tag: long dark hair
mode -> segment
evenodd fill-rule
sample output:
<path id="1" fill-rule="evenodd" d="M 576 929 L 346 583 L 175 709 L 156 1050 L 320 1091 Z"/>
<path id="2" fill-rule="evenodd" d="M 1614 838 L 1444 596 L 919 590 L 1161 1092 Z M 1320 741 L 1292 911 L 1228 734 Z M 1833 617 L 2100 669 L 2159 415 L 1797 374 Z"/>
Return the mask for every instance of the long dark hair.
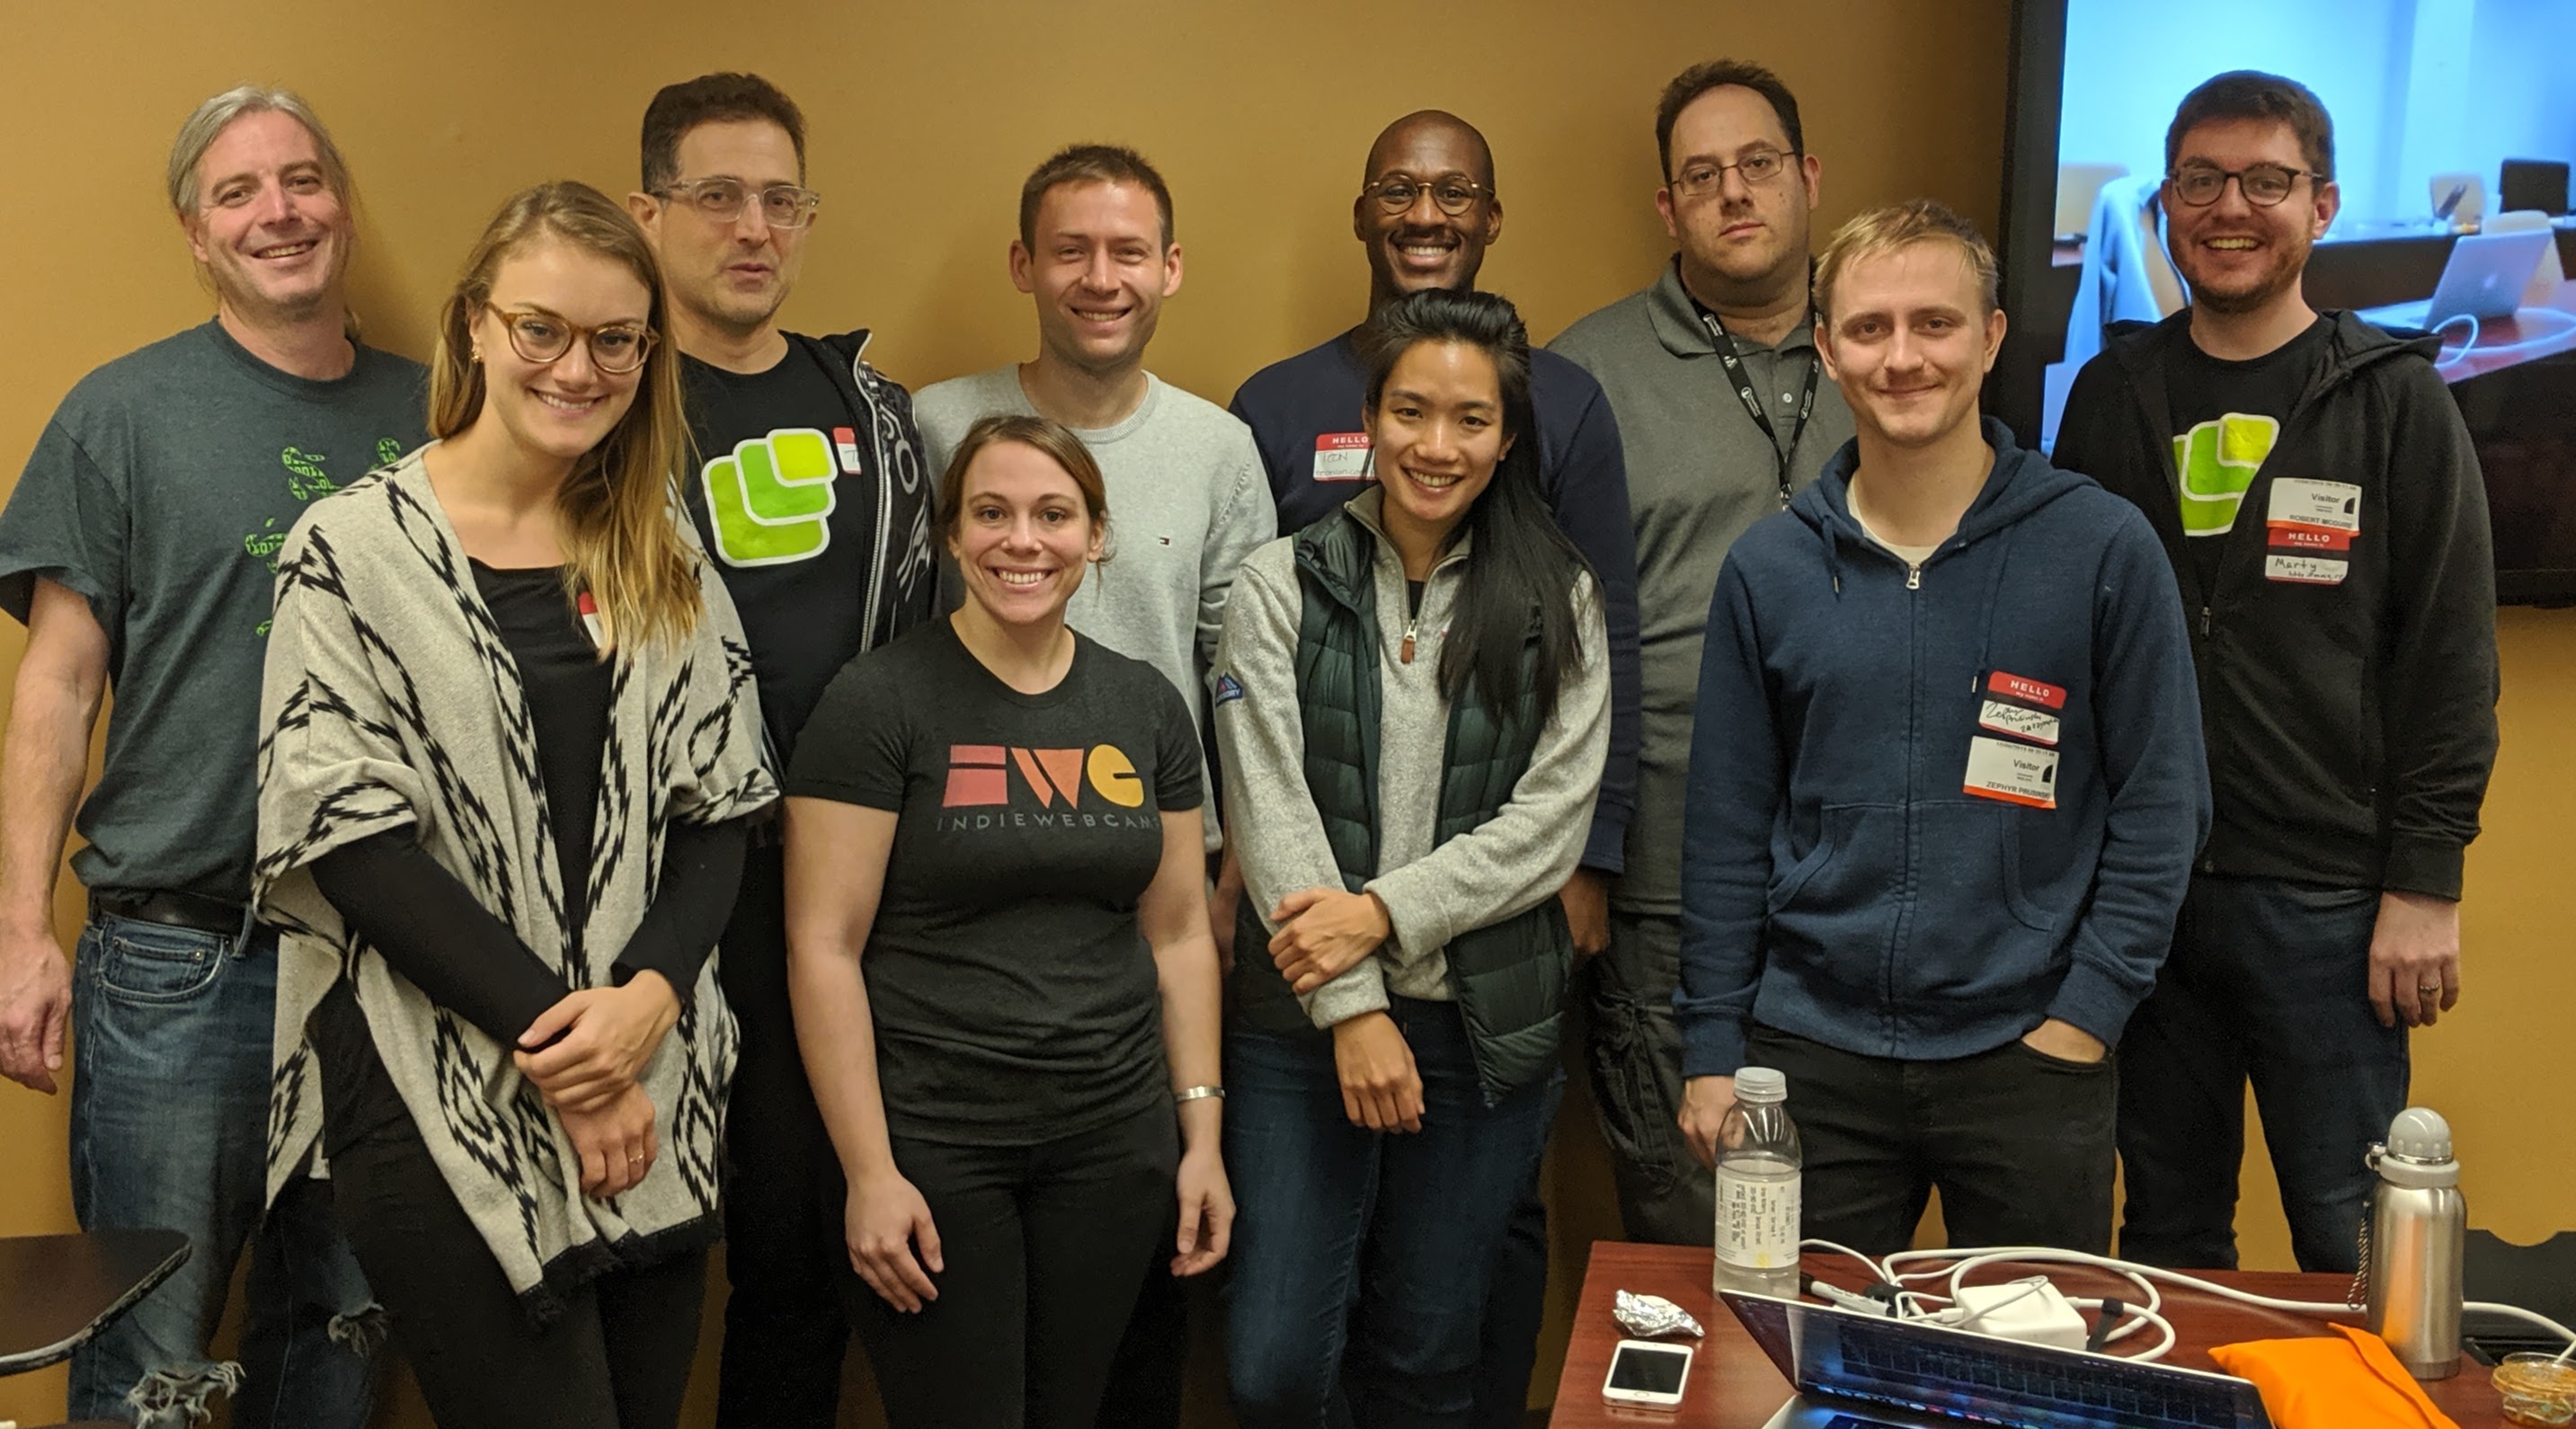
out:
<path id="1" fill-rule="evenodd" d="M 1369 365 L 1366 404 L 1372 423 L 1390 374 L 1404 353 L 1424 343 L 1458 343 L 1476 348 L 1491 358 L 1499 379 L 1504 433 L 1512 445 L 1450 540 L 1472 537 L 1472 549 L 1439 666 L 1440 685 L 1453 702 L 1475 690 L 1497 712 L 1514 706 L 1527 678 L 1540 718 L 1553 711 L 1561 686 L 1579 670 L 1581 655 L 1572 587 L 1588 564 L 1559 530 L 1539 491 L 1541 453 L 1531 394 L 1531 356 L 1526 329 L 1512 302 L 1488 293 L 1431 289 L 1392 301 L 1376 312 L 1362 341 Z M 1524 651 L 1535 637 L 1535 668 L 1524 671 Z"/>

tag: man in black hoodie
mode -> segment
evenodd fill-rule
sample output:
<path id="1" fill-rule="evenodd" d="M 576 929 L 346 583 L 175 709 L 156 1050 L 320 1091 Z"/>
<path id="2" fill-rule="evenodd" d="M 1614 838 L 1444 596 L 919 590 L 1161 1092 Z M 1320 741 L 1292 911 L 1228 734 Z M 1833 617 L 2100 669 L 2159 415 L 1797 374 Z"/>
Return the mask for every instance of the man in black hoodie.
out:
<path id="1" fill-rule="evenodd" d="M 2167 242 L 2193 302 L 2162 323 L 2119 327 L 2072 387 L 2054 459 L 2139 504 L 2164 538 L 2193 636 L 2216 813 L 2158 988 L 2132 1020 L 2123 1049 L 2120 1143 L 2128 1190 L 2122 1253 L 2162 1265 L 2232 1266 L 2244 1085 L 2251 1078 L 2302 1269 L 2350 1271 L 2371 1180 L 2362 1156 L 2407 1101 L 2409 1028 L 2431 1025 L 2461 994 L 2458 898 L 2496 743 L 2492 543 L 2480 473 L 2467 431 L 2432 362 L 2438 344 L 2419 334 L 2391 336 L 2346 313 L 2317 314 L 2300 291 L 2305 259 L 2336 213 L 2331 120 L 2309 89 L 2277 76 L 2238 71 L 2212 78 L 2185 98 L 2167 134 Z"/>
<path id="2" fill-rule="evenodd" d="M 928 529 L 932 485 L 905 390 L 861 360 L 866 330 L 820 339 L 781 331 L 775 317 L 793 285 L 822 200 L 805 186 L 803 116 L 788 97 L 757 75 L 717 73 L 665 87 L 652 99 L 642 126 L 642 189 L 627 200 L 663 264 L 699 465 L 681 481 L 688 509 L 742 619 L 778 768 L 830 678 L 851 658 L 930 617 L 935 586 Z M 846 1330 L 832 1270 L 841 1240 L 841 1207 L 822 1204 L 813 1173 L 831 1154 L 800 1059 L 785 980 L 783 864 L 774 823 L 755 829 L 739 897 L 721 942 L 720 979 L 742 1033 L 726 1124 L 727 1309 L 716 1422 L 773 1429 L 834 1424 Z"/>

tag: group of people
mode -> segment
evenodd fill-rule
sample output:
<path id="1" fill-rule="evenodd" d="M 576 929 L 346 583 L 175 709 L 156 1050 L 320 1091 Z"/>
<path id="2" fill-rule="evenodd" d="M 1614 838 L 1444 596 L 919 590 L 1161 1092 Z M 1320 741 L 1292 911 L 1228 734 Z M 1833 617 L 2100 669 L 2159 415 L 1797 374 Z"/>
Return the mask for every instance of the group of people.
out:
<path id="1" fill-rule="evenodd" d="M 1519 1423 L 1547 1282 L 1540 1158 L 1579 1047 L 1633 1238 L 1707 1243 L 1719 1132 L 1740 1067 L 1782 1069 L 1806 1147 L 1805 1231 L 1875 1253 L 1906 1245 L 1936 1186 L 1954 1242 L 2111 1246 L 2114 1154 L 2126 1165 L 2125 1254 L 2172 1265 L 2228 1265 L 2249 1078 L 2306 1268 L 2352 1265 L 2366 1144 L 2406 1096 L 2408 1034 L 2457 1002 L 2459 878 L 2495 747 L 2491 560 L 2477 461 L 2424 341 L 2306 306 L 2300 271 L 2335 212 L 2331 123 L 2304 87 L 2242 71 L 2193 90 L 2168 132 L 2168 241 L 2193 301 L 2166 322 L 2115 333 L 2077 383 L 2053 461 L 1979 413 L 2006 322 L 1986 241 L 1935 202 L 1874 208 L 1813 245 L 1823 172 L 1787 87 L 1757 64 L 1711 61 L 1666 87 L 1655 120 L 1671 265 L 1543 348 L 1476 276 L 1505 212 L 1486 140 L 1447 112 L 1404 115 L 1377 137 L 1351 210 L 1371 286 L 1350 330 L 1251 376 L 1226 410 L 1154 377 L 1143 355 L 1184 273 L 1168 185 L 1134 150 L 1077 144 L 1028 177 L 1008 269 L 1037 312 L 1035 358 L 908 393 L 865 361 L 866 331 L 810 338 L 776 324 L 824 212 L 795 103 L 755 75 L 707 74 L 652 97 L 632 194 L 558 181 L 510 197 L 469 254 L 424 369 L 359 341 L 346 301 L 350 167 L 295 95 L 244 87 L 201 105 L 171 152 L 168 192 L 218 313 L 84 378 L 48 424 L 0 521 L 0 603 L 27 625 L 0 788 L 0 1074 L 49 1094 L 71 1066 L 73 1195 L 83 1225 L 184 1228 L 193 1260 L 74 1359 L 71 1414 L 178 1426 L 228 1390 L 236 1424 L 362 1425 L 388 1335 L 443 1425 L 670 1426 L 680 1414 L 712 1242 L 726 1242 L 720 1424 L 830 1425 L 856 1332 L 893 1425 L 1175 1424 L 1192 1279 L 1223 1265 L 1228 1388 L 1246 1426 Z M 77 808 L 90 919 L 69 961 L 50 931 L 52 880 Z M 238 1365 L 205 1346 L 245 1250 L 251 1302 Z M 113 685 L 104 772 L 83 797 L 89 734 Z"/>

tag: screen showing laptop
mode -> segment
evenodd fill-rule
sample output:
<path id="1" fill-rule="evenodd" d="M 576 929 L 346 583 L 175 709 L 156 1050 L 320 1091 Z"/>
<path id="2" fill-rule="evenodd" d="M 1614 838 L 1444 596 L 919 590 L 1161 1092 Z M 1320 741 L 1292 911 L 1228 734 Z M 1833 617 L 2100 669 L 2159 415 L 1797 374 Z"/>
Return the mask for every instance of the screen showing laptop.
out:
<path id="1" fill-rule="evenodd" d="M 1871 1403 L 1974 1423 L 2028 1429 L 2268 1429 L 2268 1419 L 2252 1384 L 2226 1376 L 2014 1342 L 1920 1323 L 1865 1316 L 1825 1306 L 1726 1292 L 1723 1297 L 1763 1350 L 1802 1393 Z"/>

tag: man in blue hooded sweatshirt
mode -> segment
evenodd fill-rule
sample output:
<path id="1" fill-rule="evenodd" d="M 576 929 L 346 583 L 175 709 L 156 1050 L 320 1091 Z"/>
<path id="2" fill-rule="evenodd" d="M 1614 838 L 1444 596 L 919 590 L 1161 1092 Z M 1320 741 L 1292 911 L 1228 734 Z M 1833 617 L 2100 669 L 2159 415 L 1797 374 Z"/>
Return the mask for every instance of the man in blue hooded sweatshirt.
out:
<path id="1" fill-rule="evenodd" d="M 1979 417 L 1978 394 L 2004 332 L 1992 252 L 1969 223 L 1921 200 L 1861 215 L 1836 234 L 1818 265 L 1819 353 L 1852 410 L 1857 435 L 1791 505 L 1738 540 L 1719 579 L 1709 621 L 1691 755 L 1683 855 L 1683 1131 L 1708 1160 L 1742 1065 L 1781 1069 L 1806 1149 L 1803 1230 L 1875 1254 L 1905 1248 L 1936 1185 L 1954 1244 L 2043 1244 L 2100 1252 L 2109 1249 L 2116 1091 L 2110 1048 L 2156 979 L 2210 810 L 2193 675 L 2169 563 L 2137 508 L 2015 446 L 2006 427 Z"/>

